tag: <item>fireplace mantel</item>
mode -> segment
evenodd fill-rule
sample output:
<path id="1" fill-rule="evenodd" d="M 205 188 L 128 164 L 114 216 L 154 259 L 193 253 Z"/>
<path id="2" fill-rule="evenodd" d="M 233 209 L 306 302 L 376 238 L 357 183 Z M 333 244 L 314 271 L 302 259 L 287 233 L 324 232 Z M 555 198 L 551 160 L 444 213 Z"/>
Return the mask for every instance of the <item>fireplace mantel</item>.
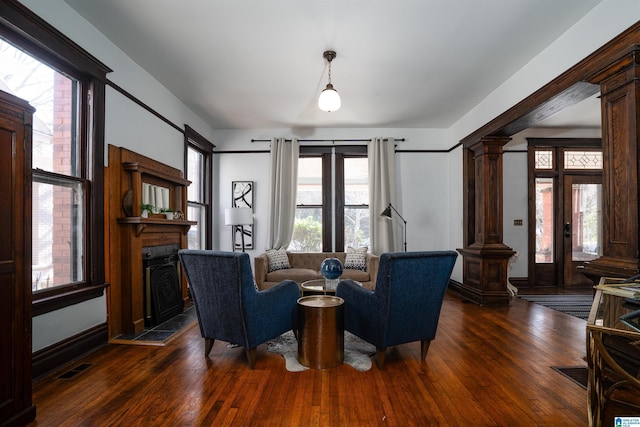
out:
<path id="1" fill-rule="evenodd" d="M 108 213 L 106 221 L 109 248 L 106 252 L 109 258 L 107 262 L 109 277 L 109 333 L 111 338 L 124 334 L 135 334 L 144 330 L 144 293 L 142 248 L 166 245 L 177 245 L 181 248 L 187 248 L 187 233 L 196 222 L 179 219 L 168 220 L 163 216 L 157 215 L 151 218 L 141 218 L 142 189 L 144 183 L 167 188 L 169 193 L 169 207 L 177 212 L 186 212 L 186 189 L 190 182 L 184 179 L 182 171 L 123 148 L 109 145 L 109 164 L 105 174 L 105 203 Z M 187 303 L 188 295 L 185 277 L 180 277 L 183 301 Z"/>

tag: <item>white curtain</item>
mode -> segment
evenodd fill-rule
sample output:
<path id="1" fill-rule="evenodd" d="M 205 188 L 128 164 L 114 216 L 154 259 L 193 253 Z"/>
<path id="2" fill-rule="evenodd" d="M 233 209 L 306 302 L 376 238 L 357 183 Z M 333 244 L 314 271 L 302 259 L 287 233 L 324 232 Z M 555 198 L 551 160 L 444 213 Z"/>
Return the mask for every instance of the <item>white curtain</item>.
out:
<path id="1" fill-rule="evenodd" d="M 370 235 L 370 252 L 379 255 L 385 252 L 395 251 L 394 226 L 395 220 L 390 221 L 380 216 L 390 203 L 396 208 L 395 151 L 395 138 L 373 138 L 368 144 L 369 176 L 369 185 Z"/>
<path id="2" fill-rule="evenodd" d="M 272 138 L 270 154 L 270 204 L 267 249 L 276 249 L 287 248 L 292 238 L 295 217 L 299 148 L 299 144 L 297 138 L 286 142 L 284 138 Z"/>

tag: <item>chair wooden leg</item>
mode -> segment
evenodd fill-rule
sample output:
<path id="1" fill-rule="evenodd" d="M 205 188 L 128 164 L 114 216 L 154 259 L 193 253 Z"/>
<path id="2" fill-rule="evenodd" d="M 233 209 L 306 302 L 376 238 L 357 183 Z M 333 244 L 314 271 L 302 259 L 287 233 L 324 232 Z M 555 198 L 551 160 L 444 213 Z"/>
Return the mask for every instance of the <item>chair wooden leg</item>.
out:
<path id="1" fill-rule="evenodd" d="M 214 344 L 215 340 L 216 339 L 206 338 L 205 339 L 205 356 L 206 358 L 209 354 Z"/>
<path id="2" fill-rule="evenodd" d="M 429 347 L 431 341 L 429 340 L 421 340 L 421 360 L 425 360 L 426 358 Z"/>
<path id="3" fill-rule="evenodd" d="M 378 369 L 383 370 L 384 368 L 386 352 L 386 347 L 382 347 L 384 348 L 377 348 L 376 351 L 377 359 L 377 363 Z"/>
<path id="4" fill-rule="evenodd" d="M 249 367 L 252 371 L 254 368 L 257 355 L 257 348 L 253 347 L 255 348 L 245 350 L 249 364 Z"/>

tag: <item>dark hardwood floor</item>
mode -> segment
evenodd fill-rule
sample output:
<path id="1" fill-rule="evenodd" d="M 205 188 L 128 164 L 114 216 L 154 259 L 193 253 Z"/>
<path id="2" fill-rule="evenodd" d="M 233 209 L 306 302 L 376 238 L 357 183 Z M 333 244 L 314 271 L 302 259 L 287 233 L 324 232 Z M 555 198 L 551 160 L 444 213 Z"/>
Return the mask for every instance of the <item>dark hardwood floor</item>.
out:
<path id="1" fill-rule="evenodd" d="M 259 346 L 255 370 L 249 370 L 243 348 L 228 348 L 224 342 L 216 342 L 208 358 L 203 357 L 204 345 L 196 325 L 164 347 L 112 345 L 78 361 L 64 371 L 83 363 L 93 365 L 69 380 L 59 379 L 60 372 L 35 382 L 33 400 L 37 407 L 37 418 L 33 426 L 272 426 L 587 426 L 586 390 L 550 367 L 585 365 L 585 321 L 514 297 L 509 307 L 489 308 L 465 302 L 449 292 L 444 302 L 436 339 L 431 344 L 426 361 L 419 361 L 420 343 L 405 344 L 388 350 L 385 370 L 381 371 L 374 365 L 370 371 L 360 372 L 347 365 L 320 371 L 288 372 L 280 355 L 268 352 L 265 345 Z"/>

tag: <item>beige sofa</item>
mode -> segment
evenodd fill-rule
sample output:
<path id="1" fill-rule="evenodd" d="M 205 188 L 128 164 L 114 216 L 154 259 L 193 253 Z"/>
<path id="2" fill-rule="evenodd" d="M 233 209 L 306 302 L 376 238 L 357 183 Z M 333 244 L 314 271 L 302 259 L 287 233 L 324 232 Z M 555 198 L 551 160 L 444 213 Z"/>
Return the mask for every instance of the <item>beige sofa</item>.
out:
<path id="1" fill-rule="evenodd" d="M 269 272 L 269 263 L 266 252 L 254 258 L 254 271 L 256 283 L 260 290 L 268 289 L 286 279 L 295 280 L 299 285 L 304 281 L 323 278 L 320 273 L 320 265 L 325 258 L 338 258 L 344 265 L 346 253 L 342 252 L 335 253 L 331 252 L 309 253 L 287 252 L 289 261 L 291 268 Z M 375 282 L 377 274 L 379 257 L 367 252 L 366 259 L 366 271 L 350 269 L 343 269 L 343 273 L 340 279 L 351 279 L 362 283 L 363 287 L 373 290 L 375 287 Z"/>

